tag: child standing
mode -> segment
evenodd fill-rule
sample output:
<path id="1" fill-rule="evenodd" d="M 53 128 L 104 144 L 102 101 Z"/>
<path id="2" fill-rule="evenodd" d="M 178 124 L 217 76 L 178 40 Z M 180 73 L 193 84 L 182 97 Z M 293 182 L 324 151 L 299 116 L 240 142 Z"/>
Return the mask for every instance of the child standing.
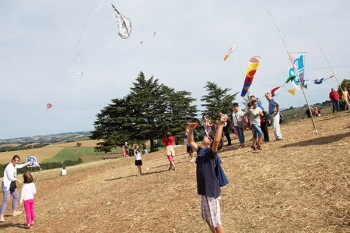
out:
<path id="1" fill-rule="evenodd" d="M 67 175 L 67 171 L 65 166 L 63 166 L 61 170 L 61 174 L 59 175 L 63 176 L 66 176 Z"/>
<path id="2" fill-rule="evenodd" d="M 127 142 L 126 141 L 123 147 L 122 146 L 123 149 L 124 157 L 129 158 L 129 146 Z"/>
<path id="3" fill-rule="evenodd" d="M 24 205 L 26 216 L 26 221 L 27 225 L 26 227 L 27 229 L 31 229 L 34 224 L 35 217 L 34 210 L 34 196 L 36 193 L 36 188 L 34 183 L 33 182 L 33 178 L 30 172 L 29 173 L 28 171 L 23 174 L 24 184 L 22 188 L 21 195 L 20 203 L 22 204 L 24 201 Z"/>
<path id="4" fill-rule="evenodd" d="M 220 198 L 221 192 L 220 185 L 215 171 L 218 159 L 218 151 L 222 146 L 222 134 L 224 125 L 228 118 L 227 115 L 223 115 L 218 124 L 216 134 L 211 133 L 208 135 L 204 136 L 202 143 L 203 148 L 198 146 L 193 139 L 193 132 L 198 124 L 196 123 L 188 123 L 189 133 L 189 143 L 195 152 L 197 151 L 196 165 L 197 188 L 198 194 L 201 195 L 201 213 L 203 220 L 205 220 L 213 233 L 223 233 L 224 231 L 221 220 Z"/>
<path id="5" fill-rule="evenodd" d="M 172 137 L 170 132 L 168 132 L 167 131 L 166 136 L 162 141 L 166 149 L 166 154 L 170 165 L 169 168 L 169 172 L 171 169 L 176 170 L 176 169 L 174 161 L 175 151 L 173 147 L 173 143 L 175 142 L 175 138 L 173 136 Z"/>
<path id="6" fill-rule="evenodd" d="M 134 149 L 135 161 L 135 166 L 137 166 L 139 174 L 142 175 L 142 159 L 139 145 L 135 144 L 137 145 L 134 145 Z"/>

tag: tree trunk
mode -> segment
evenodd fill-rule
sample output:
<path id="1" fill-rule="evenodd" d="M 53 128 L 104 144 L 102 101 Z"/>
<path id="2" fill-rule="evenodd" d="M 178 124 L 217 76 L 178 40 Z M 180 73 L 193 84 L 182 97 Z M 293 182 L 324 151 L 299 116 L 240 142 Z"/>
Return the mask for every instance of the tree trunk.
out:
<path id="1" fill-rule="evenodd" d="M 150 139 L 150 151 L 153 152 L 155 151 L 154 144 L 154 140 L 152 139 Z"/>

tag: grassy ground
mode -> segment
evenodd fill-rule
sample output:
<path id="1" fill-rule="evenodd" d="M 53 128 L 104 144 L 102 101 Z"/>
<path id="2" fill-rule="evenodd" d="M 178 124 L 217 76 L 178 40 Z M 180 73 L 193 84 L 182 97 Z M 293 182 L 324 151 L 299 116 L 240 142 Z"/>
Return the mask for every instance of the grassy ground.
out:
<path id="1" fill-rule="evenodd" d="M 239 150 L 236 138 L 231 146 L 225 146 L 220 152 L 224 169 L 230 183 L 222 189 L 221 202 L 223 226 L 227 232 L 272 232 L 315 232 L 319 233 L 334 232 L 350 232 L 350 126 L 349 113 L 343 112 L 320 117 L 315 119 L 319 134 L 315 135 L 310 119 L 296 120 L 282 126 L 283 141 L 273 141 L 273 134 L 269 127 L 271 142 L 263 145 L 263 150 L 258 153 L 253 153 L 249 146 L 250 142 L 246 143 L 247 147 Z M 168 171 L 168 162 L 163 151 L 149 154 L 143 157 L 144 176 L 137 176 L 133 158 L 122 158 L 97 161 L 68 168 L 68 176 L 58 177 L 59 169 L 34 173 L 35 177 L 40 177 L 37 184 L 36 207 L 36 225 L 30 232 L 160 232 L 164 233 L 187 232 L 210 232 L 200 216 L 200 198 L 197 194 L 196 185 L 196 164 L 188 162 L 184 146 L 176 148 L 175 160 L 177 167 L 177 171 Z M 25 216 L 10 217 L 11 208 L 8 204 L 5 216 L 5 222 L 0 224 L 0 231 L 8 233 L 16 232 L 29 232 L 24 228 Z M 246 131 L 246 139 L 251 138 L 251 132 Z"/>
<path id="2" fill-rule="evenodd" d="M 99 160 L 103 157 L 106 157 L 111 156 L 111 153 L 107 154 L 103 152 L 95 152 L 94 148 L 92 147 L 85 147 L 79 146 L 81 147 L 65 147 L 58 153 L 53 157 L 48 159 L 44 159 L 43 163 L 54 162 L 63 162 L 66 160 L 76 160 L 79 158 L 83 159 L 84 162 L 89 162 L 97 160 Z M 120 148 L 113 151 L 114 156 L 121 156 L 122 152 Z"/>

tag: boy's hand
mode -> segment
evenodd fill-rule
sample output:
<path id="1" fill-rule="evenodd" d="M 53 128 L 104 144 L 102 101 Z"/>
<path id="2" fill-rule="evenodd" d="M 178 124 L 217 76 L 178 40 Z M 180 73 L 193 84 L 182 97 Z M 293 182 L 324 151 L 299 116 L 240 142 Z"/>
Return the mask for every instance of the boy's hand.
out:
<path id="1" fill-rule="evenodd" d="M 187 125 L 188 123 L 188 127 L 190 130 L 194 130 L 198 125 L 198 122 L 188 122 Z"/>
<path id="2" fill-rule="evenodd" d="M 223 124 L 228 120 L 228 116 L 225 114 L 223 115 L 222 116 L 219 123 L 222 124 Z"/>

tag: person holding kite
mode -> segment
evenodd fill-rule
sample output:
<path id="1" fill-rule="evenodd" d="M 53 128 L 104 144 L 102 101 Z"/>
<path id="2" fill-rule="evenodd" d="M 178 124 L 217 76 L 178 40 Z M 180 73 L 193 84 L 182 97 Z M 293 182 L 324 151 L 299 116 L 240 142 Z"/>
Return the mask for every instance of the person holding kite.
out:
<path id="1" fill-rule="evenodd" d="M 20 159 L 19 155 L 14 155 L 11 161 L 6 167 L 4 171 L 3 181 L 2 183 L 3 201 L 1 205 L 0 214 L 0 222 L 4 222 L 4 214 L 6 209 L 7 203 L 8 203 L 10 199 L 10 195 L 14 196 L 13 197 L 12 206 L 13 213 L 11 215 L 16 216 L 22 213 L 22 211 L 17 211 L 17 206 L 19 197 L 18 195 L 16 183 L 17 180 L 20 184 L 22 182 L 16 178 L 17 174 L 17 169 L 19 169 L 32 164 L 32 162 L 27 162 L 19 165 Z"/>
<path id="2" fill-rule="evenodd" d="M 221 191 L 220 187 L 227 185 L 228 181 L 220 165 L 221 160 L 220 159 L 218 153 L 222 146 L 222 137 L 224 124 L 227 122 L 228 117 L 227 115 L 223 115 L 218 124 L 216 133 L 211 132 L 209 135 L 205 135 L 202 142 L 202 147 L 200 147 L 195 143 L 193 133 L 198 124 L 194 122 L 188 122 L 189 133 L 188 141 L 193 150 L 197 152 L 196 165 L 197 192 L 201 197 L 201 210 L 202 218 L 206 221 L 212 232 L 219 233 L 223 233 L 224 229 L 222 225 L 221 216 L 220 201 Z"/>
<path id="3" fill-rule="evenodd" d="M 273 99 L 271 93 L 269 92 L 265 94 L 265 98 L 269 101 L 269 110 L 270 118 L 272 122 L 272 126 L 275 137 L 277 141 L 280 140 L 282 140 L 282 134 L 280 128 L 280 106 L 278 102 Z"/>

